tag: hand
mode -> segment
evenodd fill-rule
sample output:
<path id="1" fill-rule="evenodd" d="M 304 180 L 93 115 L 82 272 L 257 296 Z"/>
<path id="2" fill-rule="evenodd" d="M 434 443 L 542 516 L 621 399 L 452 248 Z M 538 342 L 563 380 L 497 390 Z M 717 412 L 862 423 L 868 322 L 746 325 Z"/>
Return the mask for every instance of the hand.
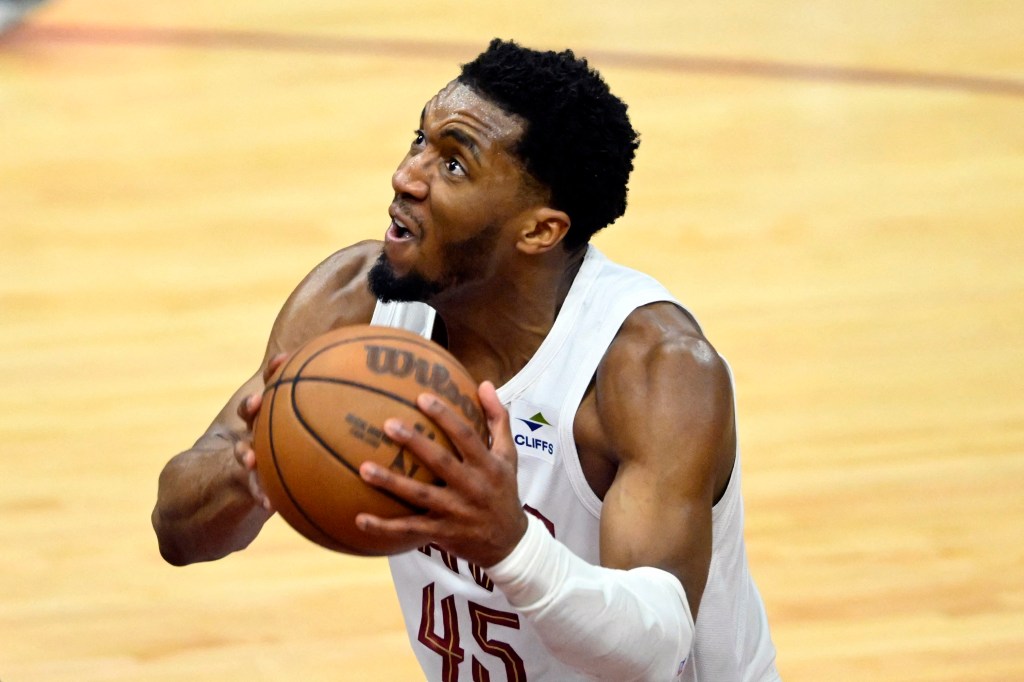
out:
<path id="1" fill-rule="evenodd" d="M 451 452 L 398 419 L 387 419 L 383 428 L 391 439 L 408 448 L 425 466 L 446 483 L 444 487 L 417 481 L 373 462 L 363 462 L 360 473 L 365 482 L 389 492 L 424 510 L 425 514 L 385 519 L 364 512 L 357 516 L 356 523 L 363 532 L 426 544 L 433 542 L 452 553 L 485 568 L 496 564 L 510 553 L 525 533 L 527 520 L 519 499 L 516 476 L 517 456 L 511 433 L 508 413 L 501 404 L 491 382 L 483 382 L 478 391 L 493 441 L 490 448 L 463 418 L 432 394 L 420 394 L 417 406 L 445 431 L 458 453 Z"/>
<path id="2" fill-rule="evenodd" d="M 262 403 L 262 392 L 251 394 L 241 401 L 238 408 L 238 416 L 246 423 L 246 431 L 244 436 L 236 441 L 234 445 L 234 455 L 237 462 L 245 469 L 248 488 L 256 504 L 269 512 L 273 512 L 273 508 L 263 489 L 256 468 L 256 455 L 252 447 L 254 423 L 259 413 Z M 272 358 L 265 369 L 263 375 L 264 385 L 268 384 L 272 376 L 284 363 L 288 359 L 288 354 L 280 354 Z"/>

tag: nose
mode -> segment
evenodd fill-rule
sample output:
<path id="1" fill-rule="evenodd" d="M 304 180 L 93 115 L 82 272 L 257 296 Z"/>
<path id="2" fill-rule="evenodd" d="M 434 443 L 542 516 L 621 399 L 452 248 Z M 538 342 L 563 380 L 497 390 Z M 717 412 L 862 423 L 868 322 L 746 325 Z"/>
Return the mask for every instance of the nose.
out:
<path id="1" fill-rule="evenodd" d="M 425 166 L 427 153 L 408 154 L 392 175 L 392 186 L 397 195 L 419 200 L 425 199 L 428 193 L 429 187 L 427 175 L 428 171 Z"/>

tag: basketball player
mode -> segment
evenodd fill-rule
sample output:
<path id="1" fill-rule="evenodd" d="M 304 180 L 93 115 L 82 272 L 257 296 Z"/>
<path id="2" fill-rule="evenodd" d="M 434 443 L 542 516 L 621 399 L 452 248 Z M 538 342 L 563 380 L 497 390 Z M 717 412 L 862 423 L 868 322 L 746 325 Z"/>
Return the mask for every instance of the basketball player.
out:
<path id="1" fill-rule="evenodd" d="M 691 315 L 657 281 L 611 262 L 588 243 L 591 235 L 623 214 L 637 140 L 624 105 L 589 66 L 571 53 L 538 52 L 497 40 L 425 105 L 407 155 L 393 175 L 394 198 L 383 242 L 360 243 L 330 256 L 296 287 L 272 329 L 262 370 L 239 389 L 195 446 L 173 458 L 162 471 L 153 521 L 163 556 L 174 565 L 216 559 L 250 544 L 272 512 L 260 487 L 250 440 L 265 380 L 285 355 L 313 336 L 343 325 L 369 322 L 413 330 L 446 346 L 477 379 L 493 442 L 484 444 L 458 416 L 426 394 L 418 404 L 451 435 L 458 457 L 394 418 L 385 424 L 387 435 L 409 448 L 447 484 L 444 488 L 421 484 L 384 467 L 363 463 L 363 480 L 427 510 L 427 514 L 387 520 L 362 513 L 356 521 L 366 533 L 417 542 L 421 548 L 389 559 L 412 645 L 429 680 L 686 680 L 759 682 L 778 679 L 763 604 L 747 568 L 731 373 Z"/>

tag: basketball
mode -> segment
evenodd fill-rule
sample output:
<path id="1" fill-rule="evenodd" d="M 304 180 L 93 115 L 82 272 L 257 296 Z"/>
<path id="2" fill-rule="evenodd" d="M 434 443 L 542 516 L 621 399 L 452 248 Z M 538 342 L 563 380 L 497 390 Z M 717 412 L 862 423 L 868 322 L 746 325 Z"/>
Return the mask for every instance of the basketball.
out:
<path id="1" fill-rule="evenodd" d="M 254 426 L 254 446 L 258 472 L 267 497 L 284 519 L 306 538 L 328 549 L 357 555 L 374 556 L 393 554 L 415 548 L 363 533 L 354 523 L 357 513 L 367 512 L 383 517 L 405 516 L 423 512 L 394 496 L 364 483 L 357 472 L 362 462 L 371 460 L 419 481 L 442 485 L 416 458 L 384 433 L 383 424 L 390 417 L 400 418 L 431 439 L 450 447 L 446 434 L 415 405 L 418 394 L 431 391 L 463 417 L 486 439 L 487 427 L 477 395 L 477 383 L 454 357 L 438 345 L 409 331 L 362 325 L 339 328 L 307 342 L 274 373 L 265 389 L 262 405 Z"/>

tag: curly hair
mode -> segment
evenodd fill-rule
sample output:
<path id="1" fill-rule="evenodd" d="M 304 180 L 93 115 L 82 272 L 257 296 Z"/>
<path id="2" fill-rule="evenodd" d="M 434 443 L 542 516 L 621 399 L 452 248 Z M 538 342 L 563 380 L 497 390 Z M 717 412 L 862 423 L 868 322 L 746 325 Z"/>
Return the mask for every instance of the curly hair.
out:
<path id="1" fill-rule="evenodd" d="M 528 173 L 549 191 L 552 206 L 569 214 L 571 226 L 564 240 L 566 248 L 574 249 L 588 242 L 593 234 L 624 214 L 627 203 L 628 181 L 639 139 L 628 118 L 626 104 L 611 92 L 600 74 L 570 50 L 559 52 L 530 50 L 510 41 L 493 39 L 486 51 L 462 67 L 458 80 L 508 113 L 522 118 L 526 123 L 524 133 L 513 151 L 523 163 Z"/>

